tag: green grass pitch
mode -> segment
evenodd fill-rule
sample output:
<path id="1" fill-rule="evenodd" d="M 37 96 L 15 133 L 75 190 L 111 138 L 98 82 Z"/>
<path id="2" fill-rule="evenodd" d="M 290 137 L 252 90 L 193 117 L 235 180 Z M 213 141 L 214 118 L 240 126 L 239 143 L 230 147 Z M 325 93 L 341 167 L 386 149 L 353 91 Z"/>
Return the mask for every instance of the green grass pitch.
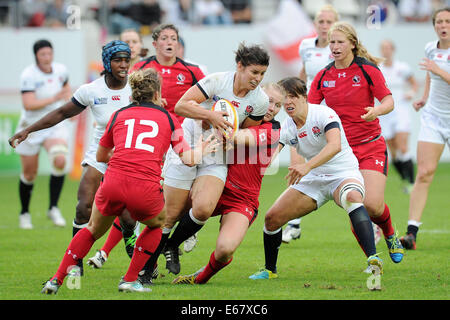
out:
<path id="1" fill-rule="evenodd" d="M 262 237 L 264 214 L 287 185 L 284 179 L 287 169 L 282 167 L 278 173 L 264 177 L 260 200 L 259 215 L 235 254 L 233 262 L 211 279 L 208 284 L 200 286 L 171 285 L 174 275 L 166 273 L 164 257 L 160 257 L 159 268 L 163 276 L 156 280 L 151 293 L 141 294 L 120 294 L 117 289 L 118 282 L 127 269 L 129 261 L 122 242 L 113 250 L 107 262 L 102 269 L 96 270 L 86 267 L 78 289 L 69 289 L 65 283 L 56 296 L 41 295 L 42 283 L 54 274 L 72 236 L 71 222 L 74 216 L 78 181 L 67 178 L 60 202 L 60 207 L 68 223 L 65 228 L 55 228 L 45 215 L 48 204 L 48 177 L 40 176 L 36 181 L 30 208 L 34 230 L 21 230 L 18 226 L 19 201 L 18 194 L 18 177 L 0 177 L 0 300 L 115 300 L 120 299 L 151 300 L 411 300 L 449 300 L 449 205 L 450 163 L 440 163 L 432 185 L 418 238 L 418 248 L 414 251 L 408 251 L 400 264 L 391 263 L 384 240 L 376 246 L 385 265 L 381 283 L 382 291 L 370 291 L 367 287 L 368 275 L 362 272 L 366 265 L 366 259 L 350 231 L 349 220 L 345 212 L 330 202 L 318 210 L 305 217 L 302 222 L 302 235 L 300 239 L 281 246 L 278 263 L 279 279 L 267 281 L 254 281 L 247 278 L 265 264 Z M 207 263 L 215 244 L 219 223 L 218 217 L 210 219 L 199 235 L 199 242 L 194 251 L 181 255 L 181 275 L 194 272 Z M 398 176 L 392 169 L 386 187 L 386 201 L 390 207 L 393 222 L 401 235 L 406 231 L 409 196 L 402 193 Z M 101 247 L 105 240 L 106 236 L 95 243 L 88 257 Z"/>

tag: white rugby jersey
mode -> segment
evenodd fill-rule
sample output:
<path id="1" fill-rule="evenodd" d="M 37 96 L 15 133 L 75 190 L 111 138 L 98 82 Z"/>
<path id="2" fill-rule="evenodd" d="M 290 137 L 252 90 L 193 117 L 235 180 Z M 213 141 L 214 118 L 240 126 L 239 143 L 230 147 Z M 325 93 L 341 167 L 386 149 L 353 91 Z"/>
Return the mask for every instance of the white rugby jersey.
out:
<path id="1" fill-rule="evenodd" d="M 324 174 L 333 174 L 346 171 L 359 170 L 359 164 L 349 145 L 344 132 L 341 121 L 335 111 L 328 107 L 323 105 L 309 104 L 307 118 L 304 125 L 300 128 L 297 127 L 293 119 L 289 117 L 284 121 L 281 127 L 280 140 L 281 144 L 295 147 L 298 154 L 304 157 L 307 161 L 318 154 L 324 148 L 327 143 L 325 132 L 332 128 L 339 127 L 341 135 L 341 151 L 326 163 L 310 171 L 317 175 Z"/>
<path id="2" fill-rule="evenodd" d="M 89 83 L 80 86 L 73 95 L 72 100 L 75 104 L 83 108 L 90 107 L 96 123 L 92 143 L 98 144 L 99 141 L 113 112 L 130 104 L 131 102 L 131 88 L 128 83 L 121 90 L 111 90 L 106 84 L 105 77 L 103 76 Z"/>
<path id="3" fill-rule="evenodd" d="M 429 72 L 431 80 L 430 85 L 430 90 L 427 103 L 423 109 L 427 111 L 450 120 L 450 85 L 448 84 L 440 77 L 431 72 Z M 437 48 L 438 40 L 427 43 L 425 47 L 425 57 L 432 60 L 442 69 L 448 73 L 450 73 L 450 49 L 441 49 Z"/>
<path id="4" fill-rule="evenodd" d="M 34 92 L 37 99 L 43 99 L 52 97 L 59 92 L 68 81 L 68 72 L 66 67 L 62 64 L 53 61 L 52 66 L 52 73 L 43 73 L 36 64 L 32 64 L 24 69 L 20 77 L 20 89 L 22 93 L 30 92 Z M 22 110 L 21 119 L 29 124 L 34 123 L 45 115 L 61 106 L 65 102 L 61 100 L 48 105 L 43 108 L 36 110 Z"/>
<path id="5" fill-rule="evenodd" d="M 239 119 L 239 125 L 241 125 L 247 117 L 257 120 L 263 118 L 267 111 L 269 104 L 269 98 L 262 88 L 258 85 L 255 89 L 250 91 L 243 97 L 238 97 L 234 95 L 233 90 L 235 71 L 221 72 L 211 74 L 202 79 L 196 84 L 203 93 L 207 99 L 199 105 L 206 109 L 211 110 L 215 102 L 221 99 L 227 99 L 235 106 Z M 190 118 L 186 118 L 182 125 L 186 140 L 190 142 L 192 146 L 198 139 L 202 131 L 200 126 L 200 122 Z M 219 163 L 217 159 L 221 159 L 221 150 L 213 156 L 209 155 L 203 158 L 206 164 Z M 213 157 L 217 160 L 212 160 Z"/>
<path id="6" fill-rule="evenodd" d="M 307 78 L 307 86 L 308 91 L 312 82 L 317 73 L 334 60 L 331 53 L 330 49 L 328 45 L 324 48 L 316 47 L 316 41 L 318 41 L 318 37 L 315 38 L 310 38 L 304 39 L 301 43 L 299 47 L 299 53 L 304 65 Z"/>
<path id="7" fill-rule="evenodd" d="M 408 79 L 413 76 L 412 70 L 408 64 L 400 61 L 394 60 L 391 66 L 387 66 L 384 64 L 380 64 L 379 67 L 383 74 L 386 81 L 387 85 L 391 92 L 396 105 L 403 104 L 407 103 L 411 107 L 411 103 L 405 99 L 405 92 L 407 88 Z"/>

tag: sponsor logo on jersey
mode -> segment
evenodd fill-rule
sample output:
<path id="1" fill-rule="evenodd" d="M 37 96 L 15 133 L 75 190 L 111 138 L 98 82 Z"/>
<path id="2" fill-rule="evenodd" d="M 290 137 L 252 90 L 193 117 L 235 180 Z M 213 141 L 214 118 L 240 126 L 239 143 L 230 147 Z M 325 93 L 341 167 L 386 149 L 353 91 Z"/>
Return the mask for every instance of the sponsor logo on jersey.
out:
<path id="1" fill-rule="evenodd" d="M 303 138 L 307 136 L 307 132 L 305 131 L 301 131 L 303 132 L 298 133 L 298 138 L 302 139 Z"/>
<path id="2" fill-rule="evenodd" d="M 323 81 L 323 87 L 327 88 L 328 87 L 330 88 L 335 87 L 335 83 L 336 81 L 334 80 L 332 81 Z"/>
<path id="3" fill-rule="evenodd" d="M 322 133 L 319 127 L 315 126 L 312 129 L 313 135 L 316 137 L 320 136 Z"/>
<path id="4" fill-rule="evenodd" d="M 162 68 L 162 70 L 161 71 L 163 75 L 167 73 L 167 74 L 171 74 L 171 70 L 169 69 Z"/>
<path id="5" fill-rule="evenodd" d="M 293 145 L 297 144 L 298 143 L 298 139 L 296 138 L 294 138 L 290 140 L 290 144 Z"/>
<path id="6" fill-rule="evenodd" d="M 344 73 L 338 73 L 338 78 L 342 78 L 341 77 L 345 78 L 346 76 L 346 72 L 342 72 Z"/>
<path id="7" fill-rule="evenodd" d="M 111 97 L 112 101 L 120 101 L 120 95 L 116 95 Z"/>
<path id="8" fill-rule="evenodd" d="M 105 97 L 99 98 L 95 97 L 94 100 L 94 105 L 107 104 L 107 98 Z"/>

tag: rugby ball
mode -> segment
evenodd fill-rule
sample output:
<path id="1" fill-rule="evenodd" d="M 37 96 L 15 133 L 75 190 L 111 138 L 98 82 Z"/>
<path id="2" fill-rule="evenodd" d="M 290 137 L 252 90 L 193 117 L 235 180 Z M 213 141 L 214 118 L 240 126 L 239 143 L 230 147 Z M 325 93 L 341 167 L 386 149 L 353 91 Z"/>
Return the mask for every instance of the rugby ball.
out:
<path id="1" fill-rule="evenodd" d="M 224 134 L 226 138 L 230 140 L 234 138 L 235 135 L 239 129 L 239 117 L 236 109 L 231 102 L 225 99 L 221 99 L 217 101 L 216 101 L 212 108 L 212 111 L 221 112 L 225 112 L 229 115 L 224 116 L 224 119 L 232 124 L 233 126 L 231 129 L 226 132 L 222 133 Z"/>

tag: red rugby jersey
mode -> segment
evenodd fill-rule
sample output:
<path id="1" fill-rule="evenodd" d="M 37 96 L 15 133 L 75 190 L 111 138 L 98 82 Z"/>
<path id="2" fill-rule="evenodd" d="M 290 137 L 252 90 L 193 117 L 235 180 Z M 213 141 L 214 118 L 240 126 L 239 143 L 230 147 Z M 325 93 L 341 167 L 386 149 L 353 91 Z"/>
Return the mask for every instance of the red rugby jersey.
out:
<path id="1" fill-rule="evenodd" d="M 191 149 L 189 145 L 183 137 L 183 131 L 180 124 L 176 118 L 172 117 L 168 111 L 161 107 L 151 103 L 143 103 L 141 104 L 132 104 L 119 110 L 112 114 L 105 131 L 99 143 L 102 146 L 109 148 L 115 148 L 113 155 L 108 164 L 108 170 L 159 183 L 161 178 L 161 167 L 163 156 L 167 151 L 171 144 L 174 151 L 180 153 Z"/>
<path id="2" fill-rule="evenodd" d="M 280 123 L 274 120 L 254 127 L 249 127 L 257 142 L 257 146 L 253 147 L 245 147 L 245 154 L 238 149 L 233 150 L 234 162 L 228 165 L 228 173 L 225 185 L 225 191 L 232 192 L 234 197 L 238 200 L 254 204 L 257 209 L 259 205 L 258 199 L 265 170 L 269 166 L 272 156 L 278 145 L 280 134 Z"/>
<path id="3" fill-rule="evenodd" d="M 181 59 L 177 58 L 174 64 L 170 66 L 163 66 L 157 61 L 156 56 L 152 56 L 135 64 L 130 71 L 130 73 L 137 70 L 148 68 L 153 68 L 161 75 L 162 79 L 161 90 L 162 98 L 166 99 L 167 103 L 166 109 L 175 115 L 181 124 L 185 118 L 174 113 L 174 109 L 175 105 L 182 96 L 191 86 L 196 84 L 201 79 L 205 76 L 198 65 L 188 63 Z"/>
<path id="4" fill-rule="evenodd" d="M 326 105 L 334 110 L 340 118 L 348 141 L 351 146 L 367 142 L 375 138 L 381 134 L 381 129 L 378 118 L 368 123 L 360 117 L 366 113 L 365 107 L 374 106 L 374 97 L 380 101 L 386 96 L 391 93 L 387 86 L 383 75 L 376 65 L 361 57 L 356 57 L 348 68 L 341 69 L 337 69 L 333 62 L 319 72 L 315 77 L 309 90 L 308 98 L 308 102 L 315 104 L 319 104 L 325 99 Z"/>

